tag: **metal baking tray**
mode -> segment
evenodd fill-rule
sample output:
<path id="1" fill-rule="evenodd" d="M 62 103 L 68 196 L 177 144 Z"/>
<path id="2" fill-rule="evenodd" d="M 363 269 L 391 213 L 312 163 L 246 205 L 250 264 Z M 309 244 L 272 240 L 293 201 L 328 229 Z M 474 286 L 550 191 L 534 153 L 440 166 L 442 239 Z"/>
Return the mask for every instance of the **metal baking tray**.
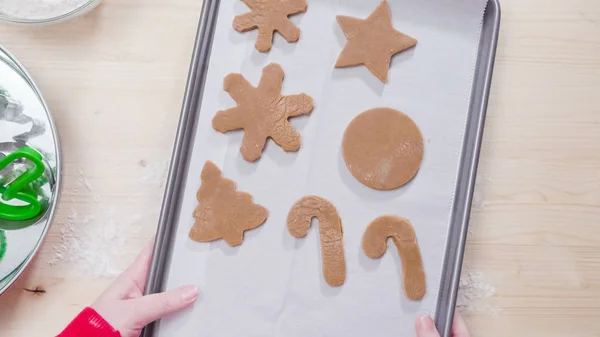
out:
<path id="1" fill-rule="evenodd" d="M 444 337 L 449 337 L 460 277 L 474 186 L 495 58 L 500 21 L 500 7 L 499 0 L 489 0 L 484 16 L 483 24 L 473 83 L 465 133 L 461 152 L 458 177 L 454 194 L 455 200 L 452 211 L 444 262 L 437 302 L 435 317 L 436 325 Z M 220 0 L 204 0 L 188 79 L 163 202 L 157 232 L 146 293 L 163 292 L 168 268 L 171 257 L 174 234 L 177 229 L 175 225 L 179 212 L 191 154 L 192 143 L 196 132 L 196 123 L 203 94 Z M 156 323 L 147 326 L 142 335 L 146 337 L 155 336 Z"/>

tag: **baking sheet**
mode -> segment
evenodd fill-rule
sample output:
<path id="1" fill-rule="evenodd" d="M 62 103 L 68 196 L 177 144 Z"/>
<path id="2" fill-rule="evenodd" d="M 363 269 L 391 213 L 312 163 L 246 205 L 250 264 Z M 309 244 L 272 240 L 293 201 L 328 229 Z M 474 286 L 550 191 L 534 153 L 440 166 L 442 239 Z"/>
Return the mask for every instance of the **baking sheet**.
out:
<path id="1" fill-rule="evenodd" d="M 395 27 L 420 40 L 417 48 L 394 57 L 388 85 L 380 84 L 365 68 L 333 69 L 333 65 L 345 42 L 334 15 L 368 16 L 380 1 L 324 1 L 309 1 L 309 10 L 304 16 L 292 18 L 303 30 L 299 44 L 287 44 L 277 35 L 271 54 L 260 54 L 254 50 L 255 33 L 240 34 L 230 29 L 233 16 L 248 11 L 241 2 L 221 1 L 207 78 L 181 206 L 166 289 L 189 283 L 198 284 L 204 295 L 192 309 L 161 321 L 158 336 L 238 336 L 366 335 L 388 336 L 413 335 L 413 320 L 417 314 L 435 312 L 458 166 L 470 97 L 484 1 L 394 1 L 390 4 Z M 286 73 L 283 94 L 307 93 L 315 99 L 315 109 L 310 117 L 291 121 L 302 132 L 303 144 L 301 152 L 289 154 L 269 143 L 261 160 L 255 164 L 245 163 L 238 153 L 242 133 L 222 135 L 211 130 L 210 121 L 216 111 L 234 106 L 234 102 L 222 89 L 222 80 L 230 72 L 240 72 L 255 85 L 262 69 L 269 62 L 279 62 Z M 404 111 L 419 125 L 426 141 L 425 157 L 419 174 L 409 185 L 392 192 L 372 191 L 356 182 L 346 170 L 340 152 L 340 142 L 346 126 L 358 113 L 375 106 L 388 106 Z M 269 208 L 270 216 L 264 226 L 247 234 L 242 247 L 231 248 L 224 243 L 198 244 L 187 239 L 202 164 L 210 159 L 223 168 L 225 176 L 236 181 L 239 189 L 253 194 L 256 202 Z M 417 232 L 428 278 L 428 294 L 422 302 L 405 301 L 400 284 L 400 263 L 393 245 L 382 260 L 369 260 L 360 251 L 360 240 L 365 227 L 375 216 L 392 212 L 411 219 Z M 320 195 L 333 202 L 344 221 L 346 255 L 348 274 L 346 285 L 332 289 L 322 280 L 317 229 L 313 228 L 306 239 L 296 240 L 289 235 L 285 223 L 288 209 L 297 199 L 306 194 Z"/>

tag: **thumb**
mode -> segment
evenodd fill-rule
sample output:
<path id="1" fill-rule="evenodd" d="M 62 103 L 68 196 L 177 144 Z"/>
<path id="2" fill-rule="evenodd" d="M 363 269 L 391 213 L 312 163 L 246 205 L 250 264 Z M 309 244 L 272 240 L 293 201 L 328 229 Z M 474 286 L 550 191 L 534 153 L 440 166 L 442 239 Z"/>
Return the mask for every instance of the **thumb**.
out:
<path id="1" fill-rule="evenodd" d="M 195 302 L 199 295 L 199 289 L 195 286 L 190 285 L 184 286 L 161 293 L 153 294 L 141 297 L 132 301 L 134 313 L 136 320 L 142 327 L 158 319 L 182 310 Z"/>
<path id="2" fill-rule="evenodd" d="M 456 312 L 454 318 L 453 326 L 452 331 L 452 336 L 459 337 L 469 337 L 470 335 L 465 322 L 461 316 L 460 313 Z"/>
<path id="3" fill-rule="evenodd" d="M 416 322 L 416 327 L 417 337 L 440 337 L 433 320 L 430 316 L 426 315 L 425 316 L 419 317 Z"/>

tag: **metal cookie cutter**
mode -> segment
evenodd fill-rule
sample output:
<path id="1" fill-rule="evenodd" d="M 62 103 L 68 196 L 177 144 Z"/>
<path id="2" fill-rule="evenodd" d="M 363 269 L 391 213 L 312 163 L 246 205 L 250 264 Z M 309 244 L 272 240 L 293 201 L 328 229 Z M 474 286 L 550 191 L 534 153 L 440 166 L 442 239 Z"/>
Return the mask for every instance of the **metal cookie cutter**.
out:
<path id="1" fill-rule="evenodd" d="M 42 155 L 35 150 L 29 147 L 22 147 L 0 159 L 0 172 L 11 164 L 21 161 L 25 161 L 29 164 L 23 172 L 17 172 L 16 178 L 10 175 L 0 176 L 0 230 L 13 230 L 27 227 L 35 223 L 36 218 L 42 211 L 45 202 L 43 197 L 36 190 L 48 180 L 44 178 L 45 167 Z"/>

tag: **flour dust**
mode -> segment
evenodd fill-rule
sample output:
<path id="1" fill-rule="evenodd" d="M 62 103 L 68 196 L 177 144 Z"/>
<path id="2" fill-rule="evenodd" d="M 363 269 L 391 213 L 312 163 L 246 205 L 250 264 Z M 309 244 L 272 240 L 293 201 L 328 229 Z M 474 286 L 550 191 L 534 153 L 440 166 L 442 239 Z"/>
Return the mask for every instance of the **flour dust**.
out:
<path id="1" fill-rule="evenodd" d="M 21 19 L 40 20 L 53 18 L 67 14 L 72 12 L 90 1 L 91 0 L 0 0 L 0 13 Z"/>
<path id="2" fill-rule="evenodd" d="M 459 290 L 457 300 L 457 308 L 461 313 L 468 314 L 481 313 L 489 315 L 496 318 L 501 310 L 497 307 L 489 304 L 489 299 L 493 297 L 496 293 L 495 287 L 487 283 L 484 275 L 482 272 L 472 271 L 465 269 L 462 274 L 459 286 Z"/>
<path id="3" fill-rule="evenodd" d="M 54 256 L 47 262 L 51 265 L 69 264 L 69 271 L 78 276 L 84 276 L 96 278 L 104 278 L 113 277 L 121 273 L 128 266 L 123 261 L 131 261 L 138 254 L 145 242 L 143 240 L 133 245 L 132 240 L 138 239 L 147 232 L 153 233 L 154 227 L 147 231 L 150 221 L 155 222 L 155 219 L 149 220 L 148 216 L 157 216 L 160 209 L 161 190 L 166 176 L 163 164 L 154 164 L 141 167 L 139 177 L 136 183 L 150 185 L 157 190 L 156 197 L 149 204 L 147 195 L 145 199 L 141 196 L 135 198 L 136 205 L 114 205 L 104 201 L 95 193 L 91 184 L 82 170 L 78 170 L 79 176 L 74 186 L 65 190 L 66 196 L 80 196 L 83 192 L 91 195 L 94 202 L 90 204 L 81 204 L 76 206 L 75 200 L 63 196 L 63 202 L 68 204 L 69 208 L 65 219 L 56 224 L 60 229 L 60 243 L 54 246 Z M 135 212 L 135 209 L 154 209 L 154 214 Z"/>

